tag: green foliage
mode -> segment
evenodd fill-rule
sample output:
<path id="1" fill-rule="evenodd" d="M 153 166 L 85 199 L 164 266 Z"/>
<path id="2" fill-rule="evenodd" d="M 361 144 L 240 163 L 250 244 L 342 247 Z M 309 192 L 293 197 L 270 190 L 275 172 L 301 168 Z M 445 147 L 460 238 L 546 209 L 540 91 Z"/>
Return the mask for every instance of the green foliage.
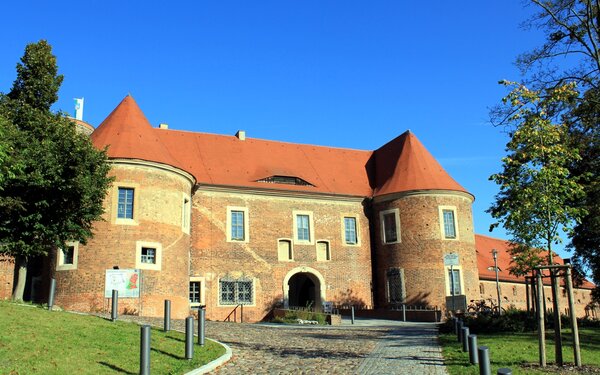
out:
<path id="1" fill-rule="evenodd" d="M 503 171 L 489 177 L 501 187 L 495 201 L 488 211 L 497 221 L 490 230 L 501 223 L 512 237 L 512 241 L 520 245 L 512 249 L 516 266 L 510 271 L 516 274 L 524 274 L 540 261 L 538 248 L 548 249 L 548 263 L 552 263 L 552 244 L 560 242 L 559 233 L 560 229 L 569 231 L 572 226 L 585 212 L 581 207 L 571 206 L 570 203 L 584 196 L 583 188 L 570 172 L 568 167 L 580 158 L 577 149 L 572 148 L 568 141 L 568 126 L 560 120 L 564 109 L 572 105 L 578 94 L 573 84 L 567 84 L 550 90 L 538 91 L 529 89 L 525 86 L 509 82 L 501 82 L 505 85 L 512 87 L 510 94 L 502 100 L 513 109 L 507 121 L 513 128 L 510 140 L 506 147 L 508 154 L 503 160 Z"/>
<path id="2" fill-rule="evenodd" d="M 0 201 L 17 202 L 11 209 L 1 206 L 0 225 L 0 251 L 9 255 L 26 257 L 45 254 L 53 247 L 62 247 L 66 241 L 80 241 L 84 243 L 92 234 L 92 223 L 102 218 L 104 197 L 111 181 L 107 176 L 110 169 L 105 152 L 96 150 L 88 138 L 76 132 L 74 124 L 63 115 L 50 112 L 50 107 L 57 98 L 62 76 L 57 75 L 56 58 L 52 55 L 50 47 L 44 40 L 27 46 L 25 54 L 17 68 L 18 76 L 10 93 L 0 97 L 0 114 L 10 123 L 6 126 L 12 134 L 8 146 L 3 144 L 2 148 L 10 150 L 10 156 L 18 167 L 3 177 Z"/>
<path id="3" fill-rule="evenodd" d="M 323 325 L 327 324 L 326 319 L 326 314 L 302 310 L 286 310 L 284 317 L 277 317 L 272 320 L 273 323 L 298 324 L 298 319 L 305 320 L 312 320 L 317 321 L 319 325 Z"/>

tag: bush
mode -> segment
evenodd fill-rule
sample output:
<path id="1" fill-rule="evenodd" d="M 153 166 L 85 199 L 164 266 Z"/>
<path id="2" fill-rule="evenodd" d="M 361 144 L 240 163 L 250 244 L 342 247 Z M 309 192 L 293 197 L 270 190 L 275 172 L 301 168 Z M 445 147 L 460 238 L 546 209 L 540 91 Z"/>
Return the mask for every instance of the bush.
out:
<path id="1" fill-rule="evenodd" d="M 322 313 L 318 313 L 309 311 L 293 310 L 287 310 L 284 317 L 277 317 L 271 320 L 273 321 L 271 322 L 278 323 L 294 324 L 298 323 L 298 319 L 305 320 L 312 320 L 317 321 L 319 325 L 323 325 L 327 324 L 326 319 L 326 315 Z"/>

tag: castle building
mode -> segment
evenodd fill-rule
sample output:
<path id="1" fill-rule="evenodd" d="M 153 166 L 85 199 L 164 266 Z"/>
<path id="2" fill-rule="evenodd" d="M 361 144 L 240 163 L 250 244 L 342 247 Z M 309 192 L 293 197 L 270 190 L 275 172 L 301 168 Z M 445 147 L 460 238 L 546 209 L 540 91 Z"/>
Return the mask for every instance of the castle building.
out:
<path id="1" fill-rule="evenodd" d="M 107 148 L 114 182 L 106 197 L 104 219 L 95 224 L 93 236 L 85 246 L 74 242 L 50 257 L 49 273 L 56 278 L 56 304 L 67 309 L 83 311 L 107 310 L 111 285 L 125 287 L 120 303 L 122 310 L 146 316 L 162 316 L 164 299 L 171 300 L 173 317 L 185 318 L 193 307 L 205 305 L 208 319 L 223 320 L 242 304 L 246 321 L 260 321 L 275 307 L 321 307 L 325 302 L 391 309 L 401 303 L 445 309 L 453 294 L 465 301 L 489 296 L 488 260 L 477 248 L 478 242 L 490 245 L 474 233 L 472 209 L 473 196 L 449 176 L 413 133 L 407 131 L 373 152 L 280 142 L 248 138 L 243 130 L 232 136 L 171 130 L 164 123 L 154 129 L 131 96 L 127 96 L 91 134 L 92 143 L 100 149 Z M 0 297 L 6 297 L 12 270 L 0 264 Z M 588 304 L 590 284 L 581 292 L 580 305 Z M 512 283 L 524 290 L 522 281 L 503 278 L 502 283 Z M 449 253 L 456 260 L 449 266 L 443 261 Z M 512 300 L 518 305 L 524 292 L 520 294 Z M 502 256 L 501 261 L 507 263 L 511 260 Z"/>

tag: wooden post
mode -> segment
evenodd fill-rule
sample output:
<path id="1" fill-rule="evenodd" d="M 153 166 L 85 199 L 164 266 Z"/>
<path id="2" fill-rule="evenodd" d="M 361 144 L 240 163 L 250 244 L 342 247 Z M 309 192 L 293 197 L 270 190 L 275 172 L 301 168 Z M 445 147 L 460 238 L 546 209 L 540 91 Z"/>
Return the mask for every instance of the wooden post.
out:
<path id="1" fill-rule="evenodd" d="M 536 275 L 537 283 L 537 304 L 536 308 L 537 312 L 538 330 L 539 352 L 539 362 L 541 367 L 546 367 L 545 337 L 545 332 L 544 317 L 545 311 L 543 305 L 543 293 L 540 292 L 543 290 L 542 271 L 538 270 Z"/>
<path id="2" fill-rule="evenodd" d="M 557 277 L 558 270 L 554 269 L 550 269 L 552 292 L 553 303 L 554 329 L 555 353 L 555 359 L 558 366 L 563 366 L 562 345 L 561 318 L 560 314 L 559 295 L 559 285 Z"/>
<path id="3" fill-rule="evenodd" d="M 575 307 L 573 293 L 571 269 L 570 265 L 566 270 L 566 275 L 565 279 L 567 288 L 568 301 L 569 305 L 573 344 L 574 356 L 575 364 L 578 368 L 582 365 L 581 361 L 580 348 L 577 320 L 575 312 Z"/>
<path id="4" fill-rule="evenodd" d="M 530 279 L 531 280 L 531 284 L 532 312 L 534 316 L 537 316 L 537 304 L 538 300 L 537 296 L 539 292 L 537 289 L 537 287 L 534 274 L 532 272 L 532 275 Z"/>

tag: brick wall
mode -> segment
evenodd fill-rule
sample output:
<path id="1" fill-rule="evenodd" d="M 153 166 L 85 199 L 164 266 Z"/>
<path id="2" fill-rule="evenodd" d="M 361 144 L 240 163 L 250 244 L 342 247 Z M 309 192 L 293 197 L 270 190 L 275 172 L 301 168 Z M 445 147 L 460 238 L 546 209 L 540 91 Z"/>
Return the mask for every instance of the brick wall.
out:
<path id="1" fill-rule="evenodd" d="M 351 301 L 372 306 L 371 289 L 371 256 L 368 219 L 361 198 L 347 201 L 321 198 L 317 196 L 303 197 L 299 195 L 285 196 L 275 194 L 243 193 L 233 191 L 200 188 L 193 197 L 192 262 L 192 276 L 205 277 L 205 297 L 208 318 L 221 320 L 232 311 L 233 306 L 219 306 L 219 279 L 228 276 L 232 278 L 246 277 L 254 280 L 254 305 L 244 307 L 244 318 L 253 321 L 261 320 L 270 311 L 272 306 L 284 304 L 284 280 L 295 272 L 305 272 L 323 277 L 324 285 L 319 285 L 325 296 L 325 300 L 340 303 Z M 247 208 L 249 235 L 248 242 L 227 242 L 227 206 Z M 314 228 L 314 238 L 312 244 L 299 244 L 294 241 L 293 211 L 303 211 L 312 213 Z M 358 225 L 359 246 L 348 246 L 344 244 L 342 227 L 344 215 L 356 216 Z M 278 239 L 282 238 L 291 239 L 293 244 L 293 261 L 282 261 L 278 259 Z M 330 261 L 317 261 L 315 241 L 329 241 L 331 257 Z"/>
<path id="2" fill-rule="evenodd" d="M 523 310 L 527 309 L 527 302 L 526 287 L 523 283 L 499 282 L 502 302 L 502 307 L 506 309 L 512 307 Z M 576 317 L 582 317 L 589 316 L 598 319 L 600 316 L 600 309 L 596 308 L 595 310 L 590 307 L 591 300 L 591 290 L 574 288 L 574 295 Z M 485 280 L 481 280 L 479 284 L 479 299 L 492 299 L 495 305 L 497 301 L 497 291 L 495 281 Z M 559 294 L 559 307 L 562 314 L 566 314 L 568 310 L 568 299 L 566 293 L 566 289 L 561 287 Z M 544 287 L 546 303 L 546 308 L 549 309 L 553 308 L 551 287 L 549 285 Z M 535 302 L 530 301 L 530 306 Z M 491 303 L 487 302 L 488 306 Z"/>
<path id="3" fill-rule="evenodd" d="M 183 318 L 189 314 L 188 291 L 189 242 L 190 236 L 182 230 L 182 211 L 183 197 L 191 192 L 191 180 L 174 170 L 150 163 L 138 165 L 126 163 L 115 163 L 110 174 L 116 178 L 104 202 L 105 210 L 104 221 L 97 222 L 94 227 L 94 237 L 85 245 L 79 245 L 77 267 L 73 270 L 54 271 L 57 282 L 56 304 L 64 308 L 82 311 L 106 311 L 110 308 L 109 300 L 104 298 L 105 271 L 117 266 L 121 269 L 136 269 L 136 241 L 142 241 L 161 244 L 162 248 L 161 270 L 150 270 L 142 269 L 140 284 L 142 299 L 120 299 L 120 309 L 147 316 L 162 316 L 164 299 L 172 299 L 172 314 L 174 318 Z M 116 209 L 117 190 L 119 186 L 135 186 L 134 209 L 134 221 L 128 224 L 118 223 Z"/>
<path id="4" fill-rule="evenodd" d="M 377 199 L 373 206 L 373 218 L 375 259 L 377 300 L 377 307 L 389 306 L 386 291 L 386 274 L 390 268 L 403 268 L 407 304 L 412 305 L 438 306 L 445 310 L 445 297 L 450 294 L 448 273 L 443 263 L 443 254 L 454 253 L 459 254 L 462 287 L 468 301 L 478 295 L 478 275 L 474 240 L 472 210 L 472 197 L 459 193 L 441 192 L 437 194 L 431 193 L 407 194 Z M 395 244 L 383 244 L 382 235 L 382 228 L 379 212 L 398 208 L 400 221 L 400 242 Z M 443 239 L 443 230 L 440 219 L 440 207 L 451 207 L 455 209 L 457 228 L 457 240 Z"/>
<path id="5" fill-rule="evenodd" d="M 8 256 L 0 255 L 0 299 L 10 299 L 12 296 L 13 283 L 14 271 L 14 259 Z"/>

